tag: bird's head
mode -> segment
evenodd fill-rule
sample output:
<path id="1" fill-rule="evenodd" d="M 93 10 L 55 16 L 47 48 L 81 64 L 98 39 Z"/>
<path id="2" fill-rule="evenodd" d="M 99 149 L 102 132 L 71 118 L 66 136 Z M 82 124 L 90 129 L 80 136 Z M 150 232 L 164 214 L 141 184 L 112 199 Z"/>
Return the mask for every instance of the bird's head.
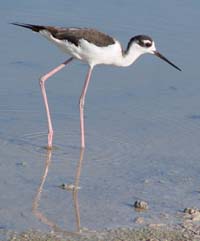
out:
<path id="1" fill-rule="evenodd" d="M 152 38 L 146 35 L 138 35 L 134 37 L 130 39 L 130 40 L 127 47 L 127 52 L 132 46 L 136 47 L 138 52 L 142 55 L 147 53 L 155 55 L 163 60 L 172 66 L 180 71 L 182 70 L 174 64 L 165 57 L 159 52 L 156 49 L 155 44 Z"/>

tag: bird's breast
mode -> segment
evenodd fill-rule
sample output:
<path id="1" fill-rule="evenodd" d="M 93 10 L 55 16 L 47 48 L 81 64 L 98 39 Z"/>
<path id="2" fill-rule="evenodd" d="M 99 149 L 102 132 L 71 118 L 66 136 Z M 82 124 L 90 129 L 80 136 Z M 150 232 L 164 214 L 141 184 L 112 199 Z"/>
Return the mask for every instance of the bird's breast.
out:
<path id="1" fill-rule="evenodd" d="M 81 59 L 87 61 L 89 64 L 94 65 L 100 64 L 117 65 L 117 64 L 120 58 L 121 60 L 122 54 L 122 50 L 120 45 L 117 41 L 113 44 L 106 46 L 100 47 L 88 42 L 85 40 L 80 40 L 79 43 L 80 41 L 79 49 L 78 49 Z"/>

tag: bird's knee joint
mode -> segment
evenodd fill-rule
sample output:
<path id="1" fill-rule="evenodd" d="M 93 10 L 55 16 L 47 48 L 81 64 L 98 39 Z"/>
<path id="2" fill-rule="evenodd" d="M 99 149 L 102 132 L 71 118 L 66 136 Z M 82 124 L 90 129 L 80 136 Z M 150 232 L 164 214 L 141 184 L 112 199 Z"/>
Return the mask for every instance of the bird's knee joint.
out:
<path id="1" fill-rule="evenodd" d="M 43 76 L 39 78 L 39 82 L 40 86 L 43 86 L 45 81 L 45 80 L 44 76 Z"/>
<path id="2" fill-rule="evenodd" d="M 79 103 L 80 110 L 81 109 L 85 108 L 84 107 L 84 99 L 80 98 Z"/>

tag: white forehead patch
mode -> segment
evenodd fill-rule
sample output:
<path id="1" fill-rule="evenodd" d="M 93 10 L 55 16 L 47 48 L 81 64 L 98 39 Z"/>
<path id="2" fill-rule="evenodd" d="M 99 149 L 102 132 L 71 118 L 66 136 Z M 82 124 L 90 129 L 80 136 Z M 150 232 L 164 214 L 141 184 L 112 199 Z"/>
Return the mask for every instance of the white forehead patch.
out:
<path id="1" fill-rule="evenodd" d="M 151 41 L 149 40 L 142 40 L 144 44 L 149 43 L 151 44 Z"/>

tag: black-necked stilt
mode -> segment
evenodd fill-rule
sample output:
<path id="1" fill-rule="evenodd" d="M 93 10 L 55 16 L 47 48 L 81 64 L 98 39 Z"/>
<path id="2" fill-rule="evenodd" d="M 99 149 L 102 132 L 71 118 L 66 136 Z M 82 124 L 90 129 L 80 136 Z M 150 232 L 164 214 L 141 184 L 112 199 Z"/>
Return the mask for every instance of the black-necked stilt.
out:
<path id="1" fill-rule="evenodd" d="M 84 28 L 64 28 L 58 27 L 37 25 L 17 23 L 12 23 L 12 24 L 33 30 L 33 31 L 38 32 L 43 36 L 58 46 L 63 51 L 71 56 L 70 58 L 40 78 L 40 84 L 47 114 L 48 126 L 48 148 L 52 149 L 53 133 L 53 129 L 46 92 L 45 87 L 45 81 L 59 71 L 74 59 L 78 59 L 87 62 L 89 66 L 85 81 L 80 98 L 79 104 L 80 108 L 80 118 L 81 140 L 81 147 L 85 148 L 84 119 L 84 106 L 85 98 L 89 83 L 92 71 L 94 66 L 99 64 L 103 64 L 119 66 L 128 66 L 132 64 L 142 55 L 147 53 L 155 55 L 162 59 L 180 71 L 182 70 L 175 65 L 157 51 L 153 40 L 149 36 L 143 35 L 137 35 L 129 40 L 126 50 L 124 50 L 118 40 L 94 29 Z"/>

